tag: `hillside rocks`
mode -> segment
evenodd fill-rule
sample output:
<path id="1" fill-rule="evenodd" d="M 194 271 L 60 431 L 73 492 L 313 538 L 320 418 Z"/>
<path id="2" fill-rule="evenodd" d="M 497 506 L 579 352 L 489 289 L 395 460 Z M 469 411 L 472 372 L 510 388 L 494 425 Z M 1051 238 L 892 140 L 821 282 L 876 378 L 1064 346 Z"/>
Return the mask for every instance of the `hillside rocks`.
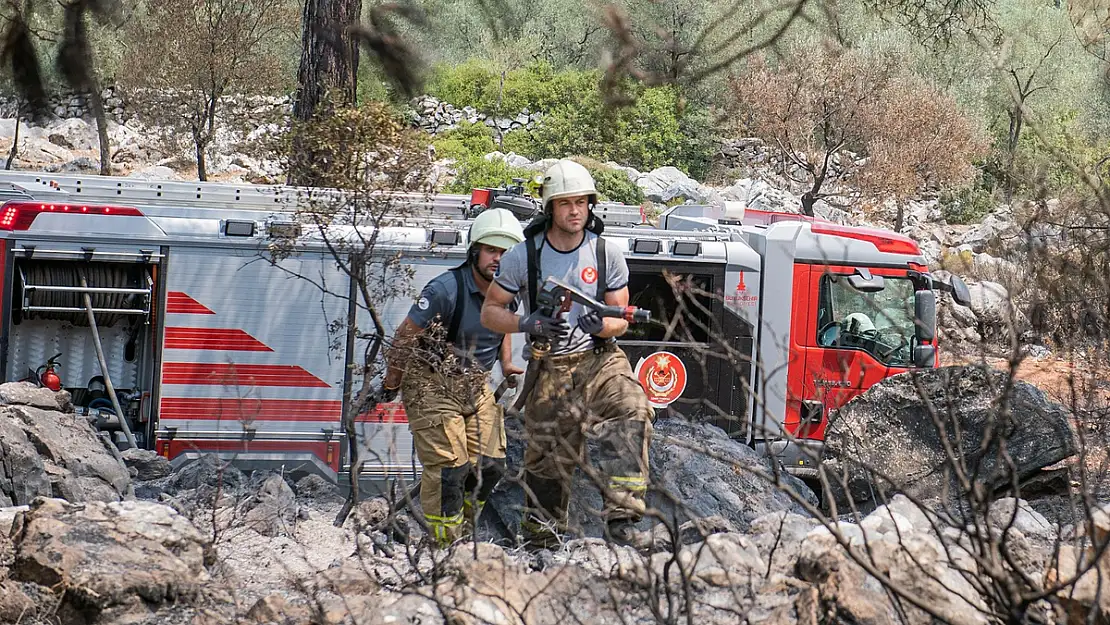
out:
<path id="1" fill-rule="evenodd" d="M 660 418 L 655 425 L 655 431 L 649 452 L 650 482 L 647 503 L 678 523 L 713 517 L 723 519 L 731 529 L 745 531 L 755 519 L 769 513 L 784 511 L 805 515 L 804 509 L 781 490 L 790 489 L 804 499 L 816 503 L 814 496 L 801 481 L 787 475 L 781 476 L 781 489 L 759 477 L 753 471 L 767 475 L 771 472 L 769 461 L 746 445 L 731 439 L 720 429 L 711 425 L 689 423 L 676 418 Z M 491 497 L 487 514 L 483 515 L 487 531 L 499 540 L 518 535 L 520 516 L 519 508 L 525 494 L 515 481 L 504 480 Z M 580 471 L 576 475 L 571 502 L 571 528 L 576 536 L 602 537 L 603 523 L 589 510 L 601 510 L 602 504 L 601 493 Z M 523 428 L 519 421 L 512 420 L 507 423 L 509 475 L 513 475 L 520 469 L 524 449 Z M 650 529 L 651 519 L 640 522 L 643 529 Z M 713 458 L 699 450 L 712 450 Z"/>
<path id="2" fill-rule="evenodd" d="M 68 393 L 55 393 L 26 383 L 7 383 L 0 386 L 0 398 L 7 404 L 0 407 L 0 506 L 29 504 L 36 496 L 60 497 L 70 501 L 116 501 L 133 496 L 130 475 L 114 445 L 96 432 L 86 420 L 71 413 L 58 412 L 59 404 L 68 404 Z M 35 407 L 54 404 L 51 410 Z"/>
<path id="3" fill-rule="evenodd" d="M 14 557 L 9 573 L 10 581 L 48 589 L 57 595 L 57 613 L 63 622 L 84 623 L 104 618 L 104 623 L 125 614 L 138 619 L 160 605 L 197 597 L 209 576 L 205 565 L 211 563 L 210 546 L 192 524 L 169 508 L 160 504 L 139 501 L 73 504 L 60 499 L 36 498 L 18 518 L 13 533 Z M 35 607 L 51 608 L 52 601 Z"/>
<path id="4" fill-rule="evenodd" d="M 1005 373 L 984 367 L 962 366 L 900 374 L 878 383 L 831 416 L 824 449 L 824 466 L 847 485 L 843 492 L 836 492 L 838 505 L 845 505 L 849 499 L 865 507 L 878 504 L 898 491 L 935 505 L 959 504 L 960 492 L 929 410 L 931 406 L 943 425 L 945 434 L 968 467 L 974 467 L 978 485 L 990 492 L 1006 484 L 1011 478 L 1008 467 L 1012 461 L 1018 481 L 1077 452 L 1077 444 L 1070 423 L 1070 414 L 1064 407 L 1049 401 L 1043 392 L 1028 383 L 1017 381 L 1007 393 Z M 1005 441 L 1006 456 L 1000 452 L 1000 439 Z M 990 442 L 985 439 L 988 431 L 996 432 Z"/>
<path id="5" fill-rule="evenodd" d="M 459 108 L 430 96 L 421 96 L 411 101 L 414 125 L 433 135 L 453 130 L 463 122 L 468 122 L 473 124 L 482 123 L 501 132 L 507 132 L 515 130 L 530 130 L 542 120 L 542 115 L 524 109 L 518 112 L 500 117 L 492 117 L 469 106 Z"/>

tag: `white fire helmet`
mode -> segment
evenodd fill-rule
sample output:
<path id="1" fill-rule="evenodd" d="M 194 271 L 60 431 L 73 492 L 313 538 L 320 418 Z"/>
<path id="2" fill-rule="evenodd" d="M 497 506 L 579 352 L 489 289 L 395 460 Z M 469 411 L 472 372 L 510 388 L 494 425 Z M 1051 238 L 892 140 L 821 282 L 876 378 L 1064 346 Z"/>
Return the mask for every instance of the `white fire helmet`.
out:
<path id="1" fill-rule="evenodd" d="M 561 159 L 547 169 L 544 176 L 541 191 L 544 210 L 550 210 L 550 201 L 560 198 L 587 195 L 591 196 L 589 201 L 591 205 L 595 204 L 597 199 L 597 193 L 594 180 L 587 169 L 579 163 L 566 159 Z"/>

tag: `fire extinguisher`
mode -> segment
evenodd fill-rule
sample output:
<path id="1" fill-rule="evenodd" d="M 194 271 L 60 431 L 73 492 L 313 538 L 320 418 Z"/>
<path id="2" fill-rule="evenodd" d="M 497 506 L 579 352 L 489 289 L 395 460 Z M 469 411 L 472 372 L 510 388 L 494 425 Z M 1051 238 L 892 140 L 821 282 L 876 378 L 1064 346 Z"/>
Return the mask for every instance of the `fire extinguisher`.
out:
<path id="1" fill-rule="evenodd" d="M 60 353 L 49 359 L 47 363 L 39 369 L 46 369 L 40 374 L 39 378 L 42 385 L 54 391 L 60 391 L 62 387 L 62 383 L 60 377 L 55 373 L 55 369 L 60 367 L 56 361 L 62 354 Z"/>

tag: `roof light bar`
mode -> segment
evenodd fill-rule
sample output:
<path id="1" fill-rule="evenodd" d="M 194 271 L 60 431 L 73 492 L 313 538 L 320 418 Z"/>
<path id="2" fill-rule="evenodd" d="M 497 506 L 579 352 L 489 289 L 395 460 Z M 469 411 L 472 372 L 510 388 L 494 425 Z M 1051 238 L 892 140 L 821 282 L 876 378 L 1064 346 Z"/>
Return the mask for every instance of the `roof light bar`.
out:
<path id="1" fill-rule="evenodd" d="M 812 232 L 816 234 L 822 234 L 850 238 L 871 243 L 880 251 L 885 253 L 911 255 L 917 256 L 921 254 L 920 249 L 915 241 L 905 236 L 891 232 L 868 228 L 844 226 L 828 223 L 814 223 L 811 228 Z"/>
<path id="2" fill-rule="evenodd" d="M 700 254 L 701 248 L 701 241 L 675 241 L 672 246 L 671 254 L 677 256 L 696 256 Z"/>
<path id="3" fill-rule="evenodd" d="M 652 254 L 659 254 L 662 250 L 662 241 L 658 239 L 635 239 L 633 245 L 633 253 Z"/>
<path id="4" fill-rule="evenodd" d="M 453 246 L 459 244 L 460 234 L 458 230 L 449 230 L 433 229 L 431 236 L 431 242 L 436 245 L 440 245 Z"/>
<path id="5" fill-rule="evenodd" d="M 0 213 L 0 230 L 17 231 L 28 230 L 38 215 L 44 213 L 57 213 L 122 216 L 143 216 L 142 212 L 132 207 L 112 206 L 94 206 L 75 204 L 50 204 L 31 202 L 9 202 L 4 204 Z"/>

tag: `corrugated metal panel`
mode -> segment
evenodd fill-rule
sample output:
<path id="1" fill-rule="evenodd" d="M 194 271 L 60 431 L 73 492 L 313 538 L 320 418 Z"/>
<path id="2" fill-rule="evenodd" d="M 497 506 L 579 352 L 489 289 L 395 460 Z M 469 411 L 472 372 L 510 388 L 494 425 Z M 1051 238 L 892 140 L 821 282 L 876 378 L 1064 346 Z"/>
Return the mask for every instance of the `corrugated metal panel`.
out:
<path id="1" fill-rule="evenodd" d="M 67 387 L 84 387 L 90 378 L 101 373 L 90 328 L 76 327 L 66 321 L 29 320 L 13 326 L 10 338 L 8 381 L 22 379 L 28 375 L 28 369 L 33 371 L 57 353 L 62 353 L 59 362 L 60 368 L 57 372 Z M 128 337 L 128 328 L 124 323 L 111 327 L 98 327 L 113 384 L 118 389 L 134 388 L 138 384 L 139 360 L 129 362 L 124 359 L 125 347 Z"/>

